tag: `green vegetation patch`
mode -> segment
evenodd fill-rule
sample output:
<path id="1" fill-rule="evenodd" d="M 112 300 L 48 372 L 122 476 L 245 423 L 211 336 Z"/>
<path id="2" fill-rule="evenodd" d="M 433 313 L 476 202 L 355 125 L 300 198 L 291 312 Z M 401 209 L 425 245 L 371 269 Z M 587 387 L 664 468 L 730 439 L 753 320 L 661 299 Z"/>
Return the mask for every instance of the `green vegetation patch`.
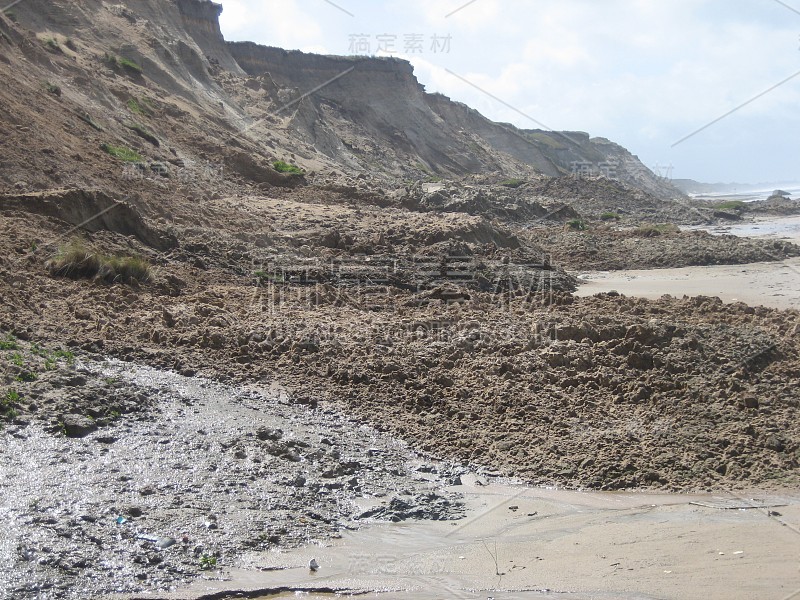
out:
<path id="1" fill-rule="evenodd" d="M 720 210 L 730 210 L 743 211 L 746 207 L 746 202 L 739 200 L 731 200 L 714 205 L 714 208 Z"/>
<path id="2" fill-rule="evenodd" d="M 525 184 L 525 180 L 514 178 L 500 182 L 501 186 L 509 188 L 517 188 Z"/>
<path id="3" fill-rule="evenodd" d="M 281 173 L 291 174 L 296 175 L 303 175 L 304 171 L 295 165 L 286 162 L 281 160 L 273 162 L 273 168 L 277 171 Z"/>
<path id="4" fill-rule="evenodd" d="M 571 230 L 578 231 L 584 231 L 588 229 L 586 222 L 581 219 L 574 219 L 566 222 L 566 227 Z"/>
<path id="5" fill-rule="evenodd" d="M 144 159 L 137 152 L 129 148 L 119 146 L 115 146 L 107 144 L 102 144 L 101 149 L 110 155 L 126 162 L 140 162 Z"/>
<path id="6" fill-rule="evenodd" d="M 113 69 L 122 69 L 134 74 L 140 74 L 144 71 L 141 66 L 133 60 L 123 57 L 117 57 L 116 55 L 109 53 L 105 53 L 102 59 L 103 62 Z"/>
<path id="7" fill-rule="evenodd" d="M 60 249 L 58 254 L 48 262 L 48 268 L 53 276 L 75 279 L 99 279 L 109 282 L 118 282 L 129 283 L 134 281 L 143 283 L 151 280 L 151 267 L 145 259 L 133 256 L 109 256 L 97 253 L 87 249 L 79 240 L 74 240 Z"/>
<path id="8" fill-rule="evenodd" d="M 12 419 L 17 417 L 17 413 L 15 405 L 17 405 L 21 398 L 20 394 L 14 389 L 10 389 L 5 391 L 0 398 L 0 414 L 1 416 Z"/>
<path id="9" fill-rule="evenodd" d="M 4 351 L 15 350 L 19 349 L 19 344 L 14 336 L 8 333 L 5 338 L 0 339 L 0 350 Z"/>
<path id="10" fill-rule="evenodd" d="M 553 136 L 549 135 L 545 133 L 537 132 L 527 132 L 526 135 L 543 144 L 554 150 L 566 149 L 564 148 L 568 147 L 562 143 Z"/>
<path id="11" fill-rule="evenodd" d="M 619 221 L 621 217 L 620 216 L 619 214 L 612 212 L 604 212 L 601 216 L 601 220 L 606 221 Z"/>

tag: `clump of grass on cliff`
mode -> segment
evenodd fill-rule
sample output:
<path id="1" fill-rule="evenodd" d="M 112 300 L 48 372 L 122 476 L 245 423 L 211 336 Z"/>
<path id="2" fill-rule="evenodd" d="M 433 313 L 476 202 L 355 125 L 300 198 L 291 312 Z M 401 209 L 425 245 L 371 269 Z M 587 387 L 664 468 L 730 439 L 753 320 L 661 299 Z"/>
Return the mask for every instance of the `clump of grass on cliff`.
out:
<path id="1" fill-rule="evenodd" d="M 134 114 L 142 116 L 152 116 L 153 112 L 149 104 L 148 99 L 144 99 L 140 101 L 135 98 L 130 98 L 126 104 L 127 108 Z"/>
<path id="2" fill-rule="evenodd" d="M 80 240 L 73 240 L 59 250 L 58 254 L 48 262 L 47 266 L 53 276 L 75 279 L 98 279 L 109 282 L 115 282 L 119 281 L 124 283 L 137 282 L 143 283 L 151 280 L 151 268 L 148 262 L 140 257 L 130 256 L 110 256 L 98 253 L 88 249 Z"/>
<path id="3" fill-rule="evenodd" d="M 512 178 L 501 182 L 498 184 L 501 186 L 514 189 L 519 187 L 525 184 L 525 180 L 520 179 L 516 178 Z"/>
<path id="4" fill-rule="evenodd" d="M 107 144 L 102 144 L 101 149 L 110 155 L 126 162 L 140 162 L 144 159 L 137 152 L 129 148 L 119 146 L 115 146 Z"/>
<path id="5" fill-rule="evenodd" d="M 140 74 L 144 71 L 141 66 L 133 60 L 123 57 L 117 57 L 115 54 L 105 53 L 102 59 L 104 63 L 113 69 L 122 69 L 134 74 Z"/>
<path id="6" fill-rule="evenodd" d="M 714 208 L 720 210 L 730 210 L 741 211 L 745 210 L 746 206 L 746 202 L 739 200 L 730 200 L 732 201 L 727 201 L 714 205 Z"/>
<path id="7" fill-rule="evenodd" d="M 304 171 L 295 165 L 286 162 L 281 160 L 273 162 L 273 166 L 275 170 L 281 173 L 291 174 L 298 175 L 303 175 Z"/>
<path id="8" fill-rule="evenodd" d="M 584 231 L 588 229 L 588 227 L 585 221 L 581 219 L 574 219 L 566 222 L 566 228 L 570 230 L 577 231 Z"/>

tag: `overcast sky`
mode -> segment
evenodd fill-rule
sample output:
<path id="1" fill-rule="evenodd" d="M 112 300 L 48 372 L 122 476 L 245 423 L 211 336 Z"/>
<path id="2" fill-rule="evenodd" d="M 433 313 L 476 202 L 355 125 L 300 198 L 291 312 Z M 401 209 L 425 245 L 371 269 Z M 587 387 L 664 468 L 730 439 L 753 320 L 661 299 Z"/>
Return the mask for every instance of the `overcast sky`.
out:
<path id="1" fill-rule="evenodd" d="M 267 45 L 330 54 L 375 54 L 389 52 L 413 62 L 418 79 L 431 92 L 439 92 L 473 107 L 491 119 L 513 123 L 519 127 L 585 131 L 621 143 L 661 175 L 705 181 L 800 181 L 800 0 L 472 0 L 335 0 L 335 5 L 325 0 L 223 0 L 222 31 L 227 40 L 249 40 Z M 683 141 L 685 137 L 751 100 L 748 104 Z"/>

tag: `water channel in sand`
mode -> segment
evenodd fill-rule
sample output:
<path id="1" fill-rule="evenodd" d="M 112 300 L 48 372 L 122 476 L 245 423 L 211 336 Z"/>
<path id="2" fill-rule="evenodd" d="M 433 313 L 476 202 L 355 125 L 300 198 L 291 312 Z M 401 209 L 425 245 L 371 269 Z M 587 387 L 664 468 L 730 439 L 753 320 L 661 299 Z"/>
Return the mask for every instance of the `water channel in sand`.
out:
<path id="1" fill-rule="evenodd" d="M 695 295 L 717 296 L 725 302 L 741 301 L 754 306 L 760 305 L 783 309 L 800 307 L 800 257 L 788 260 L 744 265 L 725 265 L 645 270 L 630 270 L 581 273 L 579 277 L 581 284 L 576 294 L 580 296 L 588 296 L 613 290 L 625 295 L 655 299 L 667 294 L 674 296 Z M 706 228 L 710 233 L 785 240 L 800 244 L 800 216 L 779 219 L 763 220 L 738 224 Z"/>

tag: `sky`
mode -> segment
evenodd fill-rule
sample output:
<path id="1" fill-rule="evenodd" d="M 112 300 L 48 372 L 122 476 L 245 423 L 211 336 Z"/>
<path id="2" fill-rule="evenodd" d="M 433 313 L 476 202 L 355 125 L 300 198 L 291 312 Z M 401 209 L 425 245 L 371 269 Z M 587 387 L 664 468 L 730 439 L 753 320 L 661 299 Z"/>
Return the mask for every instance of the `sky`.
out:
<path id="1" fill-rule="evenodd" d="M 393 55 L 410 61 L 427 92 L 439 92 L 474 108 L 493 120 L 512 123 L 521 128 L 583 131 L 622 144 L 659 175 L 710 182 L 756 183 L 800 180 L 800 0 L 334 0 L 216 0 L 222 2 L 221 28 L 226 39 L 327 54 Z"/>

